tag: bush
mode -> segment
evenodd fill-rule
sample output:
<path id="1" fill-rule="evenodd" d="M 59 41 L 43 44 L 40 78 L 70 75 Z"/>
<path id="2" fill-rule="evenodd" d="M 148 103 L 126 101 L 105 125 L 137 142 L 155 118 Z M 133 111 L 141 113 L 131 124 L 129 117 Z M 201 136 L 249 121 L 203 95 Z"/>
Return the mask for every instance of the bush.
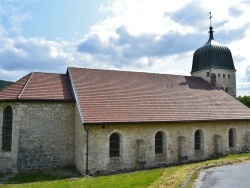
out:
<path id="1" fill-rule="evenodd" d="M 245 96 L 241 97 L 243 96 L 238 96 L 237 99 L 242 103 L 248 107 L 250 108 L 250 96 Z"/>

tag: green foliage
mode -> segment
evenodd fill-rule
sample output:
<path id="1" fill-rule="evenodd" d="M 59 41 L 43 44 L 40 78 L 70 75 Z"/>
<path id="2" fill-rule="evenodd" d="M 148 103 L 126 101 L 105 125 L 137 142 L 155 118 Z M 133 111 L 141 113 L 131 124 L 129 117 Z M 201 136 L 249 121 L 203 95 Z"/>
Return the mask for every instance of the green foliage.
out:
<path id="1" fill-rule="evenodd" d="M 243 96 L 238 96 L 237 99 L 242 103 L 248 107 L 250 108 L 250 96 L 245 96 L 241 97 Z"/>
<path id="2" fill-rule="evenodd" d="M 8 81 L 0 80 L 0 90 L 1 90 L 6 87 L 12 84 L 13 82 Z"/>

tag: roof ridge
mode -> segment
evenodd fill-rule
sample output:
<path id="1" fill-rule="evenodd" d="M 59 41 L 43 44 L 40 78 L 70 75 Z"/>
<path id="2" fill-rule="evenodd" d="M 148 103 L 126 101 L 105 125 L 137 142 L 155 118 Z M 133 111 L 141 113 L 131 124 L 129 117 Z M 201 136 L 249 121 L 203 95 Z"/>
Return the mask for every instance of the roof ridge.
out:
<path id="1" fill-rule="evenodd" d="M 26 87 L 30 81 L 34 73 L 33 71 L 30 76 L 26 82 L 20 93 L 17 97 L 17 99 L 20 99 L 22 94 L 24 91 Z"/>
<path id="2" fill-rule="evenodd" d="M 59 73 L 45 72 L 38 72 L 35 71 L 31 73 L 42 74 L 47 74 L 60 75 L 67 75 L 64 73 Z"/>
<path id="3" fill-rule="evenodd" d="M 95 68 L 91 68 L 75 67 L 67 67 L 67 69 L 81 69 L 97 71 L 112 71 L 116 72 L 129 73 L 133 73 L 148 74 L 153 75 L 151 74 L 158 75 L 164 75 L 175 76 L 188 77 L 192 77 L 188 75 L 180 75 L 167 73 L 163 73 L 149 72 L 138 71 L 128 70 L 111 69 L 105 69 Z"/>

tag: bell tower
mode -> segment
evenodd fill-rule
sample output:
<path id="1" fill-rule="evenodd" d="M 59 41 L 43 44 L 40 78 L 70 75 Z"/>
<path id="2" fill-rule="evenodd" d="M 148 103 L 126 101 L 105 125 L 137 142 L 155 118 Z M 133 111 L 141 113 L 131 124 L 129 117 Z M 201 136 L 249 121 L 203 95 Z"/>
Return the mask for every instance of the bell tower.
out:
<path id="1" fill-rule="evenodd" d="M 236 71 L 233 60 L 231 52 L 229 48 L 215 41 L 213 35 L 214 31 L 211 22 L 212 15 L 210 11 L 210 17 L 209 37 L 208 41 L 201 47 L 196 50 L 193 56 L 193 61 L 192 66 L 191 75 L 194 76 L 200 77 L 209 82 L 212 87 L 222 90 L 226 92 L 236 98 Z"/>

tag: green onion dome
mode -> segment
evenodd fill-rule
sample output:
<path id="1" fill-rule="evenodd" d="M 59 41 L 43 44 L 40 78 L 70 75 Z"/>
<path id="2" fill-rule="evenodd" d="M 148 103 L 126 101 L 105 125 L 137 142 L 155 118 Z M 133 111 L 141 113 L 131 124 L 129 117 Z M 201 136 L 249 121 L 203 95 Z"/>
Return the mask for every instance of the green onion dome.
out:
<path id="1" fill-rule="evenodd" d="M 213 35 L 212 27 L 209 27 L 210 31 L 209 32 L 210 34 L 208 42 L 198 49 L 195 52 L 193 56 L 193 61 L 191 73 L 204 70 L 213 68 L 216 69 L 235 70 L 234 64 L 231 52 L 228 47 L 222 45 L 214 40 Z"/>

